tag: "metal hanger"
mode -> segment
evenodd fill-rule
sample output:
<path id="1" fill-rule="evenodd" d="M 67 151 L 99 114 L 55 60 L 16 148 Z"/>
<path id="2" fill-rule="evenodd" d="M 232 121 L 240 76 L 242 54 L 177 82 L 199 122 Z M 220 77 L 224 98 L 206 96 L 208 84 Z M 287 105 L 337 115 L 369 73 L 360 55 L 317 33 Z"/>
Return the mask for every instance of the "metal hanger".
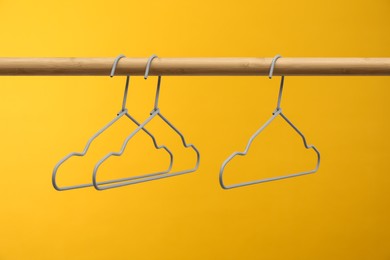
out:
<path id="1" fill-rule="evenodd" d="M 69 154 L 59 161 L 54 168 L 52 175 L 52 184 L 55 189 L 59 191 L 75 189 L 82 188 L 91 187 L 95 185 L 104 185 L 126 181 L 140 178 L 148 176 L 153 176 L 166 173 L 172 169 L 173 161 L 173 156 L 171 151 L 167 147 L 163 145 L 159 146 L 155 138 L 148 130 L 144 128 L 144 125 L 141 126 L 139 122 L 132 116 L 128 113 L 128 109 L 126 107 L 126 103 L 130 79 L 130 75 L 127 75 L 121 111 L 117 115 L 115 118 L 108 123 L 90 138 L 87 142 L 86 146 L 82 152 L 73 152 Z M 68 186 L 64 186 L 60 187 L 57 183 L 56 176 L 57 178 L 57 172 L 60 166 L 70 158 L 74 156 L 85 156 L 88 151 L 91 144 L 96 138 L 116 122 L 124 116 L 125 116 L 138 126 L 139 131 L 141 128 L 146 134 L 150 136 L 156 149 L 164 149 L 169 155 L 170 159 L 170 163 L 167 170 L 153 173 L 141 176 L 134 176 L 130 177 L 104 181 L 96 183 L 91 183 Z M 124 55 L 120 55 L 115 58 L 111 71 L 110 77 L 114 77 L 116 69 L 118 63 L 121 58 L 125 57 Z"/>
<path id="2" fill-rule="evenodd" d="M 158 79 L 154 107 L 150 114 L 150 116 L 131 133 L 125 140 L 120 151 L 116 152 L 110 152 L 99 161 L 95 166 L 92 177 L 92 182 L 95 188 L 99 190 L 103 190 L 144 182 L 180 175 L 196 171 L 198 169 L 200 160 L 200 154 L 197 148 L 192 144 L 187 144 L 187 143 L 183 135 L 166 117 L 162 115 L 158 106 L 159 97 L 160 91 L 161 80 L 161 76 L 159 74 Z M 180 136 L 182 143 L 185 148 L 191 148 L 196 153 L 197 159 L 195 166 L 193 168 L 176 172 L 162 174 L 157 176 L 153 176 L 135 180 L 131 180 L 115 184 L 103 186 L 98 186 L 102 183 L 97 181 L 97 175 L 99 167 L 109 158 L 112 156 L 121 156 L 125 150 L 129 141 L 147 124 L 156 116 L 158 116 Z M 151 64 L 154 58 L 159 57 L 153 54 L 148 60 L 145 72 L 144 78 L 147 79 L 148 77 Z"/>
<path id="3" fill-rule="evenodd" d="M 281 104 L 282 95 L 283 91 L 284 80 L 284 76 L 281 76 L 281 80 L 278 98 L 277 106 L 272 115 L 270 119 L 253 134 L 249 140 L 244 151 L 242 152 L 235 152 L 228 157 L 223 163 L 220 169 L 219 180 L 221 187 L 225 189 L 229 189 L 251 185 L 261 183 L 278 180 L 295 177 L 308 174 L 314 173 L 318 170 L 320 163 L 320 153 L 314 145 L 308 145 L 305 137 L 301 131 L 286 117 L 282 111 Z M 303 141 L 305 148 L 314 150 L 317 155 L 317 162 L 316 167 L 312 170 L 276 177 L 268 178 L 252 181 L 229 185 L 224 184 L 223 178 L 224 170 L 227 164 L 237 155 L 244 156 L 247 154 L 253 141 L 279 114 L 299 135 L 300 135 Z M 277 60 L 282 56 L 276 55 L 273 59 L 271 65 L 269 75 L 270 80 L 273 74 L 274 67 Z"/>

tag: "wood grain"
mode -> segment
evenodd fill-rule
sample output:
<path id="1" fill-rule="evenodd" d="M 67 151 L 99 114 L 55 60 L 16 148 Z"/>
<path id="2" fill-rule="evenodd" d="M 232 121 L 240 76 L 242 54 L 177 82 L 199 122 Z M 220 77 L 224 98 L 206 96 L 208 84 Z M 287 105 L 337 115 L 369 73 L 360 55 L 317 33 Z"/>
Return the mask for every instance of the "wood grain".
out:
<path id="1" fill-rule="evenodd" d="M 267 75 L 271 64 L 272 58 L 155 58 L 152 63 L 149 75 L 194 76 L 250 76 Z M 279 58 L 276 63 L 274 75 L 299 76 L 331 76 L 346 75 L 355 76 L 359 75 L 376 76 L 390 76 L 390 58 Z M 84 76 L 93 75 L 108 76 L 115 58 L 0 58 L 0 75 L 30 76 L 34 75 L 41 76 Z M 143 75 L 148 58 L 122 58 L 119 63 L 116 71 L 116 75 Z"/>

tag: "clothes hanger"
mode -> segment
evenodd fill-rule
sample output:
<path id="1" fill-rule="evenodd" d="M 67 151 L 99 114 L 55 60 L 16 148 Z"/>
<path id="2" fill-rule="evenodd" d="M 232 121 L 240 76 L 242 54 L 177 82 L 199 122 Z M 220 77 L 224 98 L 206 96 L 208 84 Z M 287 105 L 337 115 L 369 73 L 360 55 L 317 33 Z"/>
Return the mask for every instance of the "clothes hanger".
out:
<path id="1" fill-rule="evenodd" d="M 56 176 L 57 178 L 57 172 L 60 166 L 70 158 L 74 156 L 85 156 L 88 151 L 91 144 L 97 137 L 110 127 L 121 118 L 125 116 L 128 118 L 141 129 L 149 136 L 150 136 L 156 149 L 162 149 L 166 151 L 169 155 L 170 159 L 170 163 L 167 170 L 159 172 L 151 173 L 146 175 L 140 176 L 134 176 L 130 177 L 104 181 L 97 183 L 97 185 L 102 185 L 121 182 L 140 178 L 148 176 L 153 176 L 169 172 L 172 168 L 173 163 L 174 159 L 171 151 L 167 147 L 163 145 L 159 146 L 154 136 L 144 127 L 140 127 L 140 123 L 132 116 L 128 112 L 126 105 L 128 90 L 130 80 L 130 76 L 127 74 L 122 106 L 121 110 L 115 118 L 108 123 L 90 138 L 87 142 L 86 146 L 82 152 L 73 152 L 69 154 L 59 161 L 54 168 L 52 175 L 52 185 L 56 190 L 60 191 L 83 188 L 95 186 L 91 183 L 74 185 L 70 186 L 64 186 L 60 187 L 57 183 Z M 121 58 L 126 57 L 123 55 L 118 55 L 114 61 L 111 71 L 110 76 L 112 78 L 115 74 L 116 68 L 118 63 Z"/>
<path id="2" fill-rule="evenodd" d="M 320 153 L 314 145 L 308 145 L 305 137 L 301 131 L 286 117 L 282 111 L 281 104 L 282 95 L 283 91 L 284 80 L 284 76 L 281 76 L 281 80 L 278 97 L 277 106 L 273 113 L 270 119 L 253 134 L 249 140 L 244 151 L 240 152 L 237 151 L 230 155 L 223 163 L 220 169 L 219 180 L 221 187 L 225 189 L 228 189 L 246 186 L 261 183 L 278 180 L 289 178 L 296 177 L 317 172 L 320 164 Z M 317 163 L 315 168 L 311 170 L 287 175 L 263 179 L 252 181 L 229 185 L 225 185 L 223 178 L 224 170 L 226 166 L 232 159 L 238 155 L 241 156 L 245 156 L 248 152 L 252 143 L 257 136 L 279 115 L 301 136 L 305 149 L 312 149 L 316 153 L 317 157 Z M 276 61 L 282 56 L 276 55 L 273 59 L 271 65 L 269 75 L 270 80 L 272 77 Z"/>
<path id="3" fill-rule="evenodd" d="M 200 161 L 200 154 L 197 148 L 192 144 L 187 144 L 187 143 L 182 133 L 164 116 L 162 114 L 158 105 L 160 90 L 161 81 L 161 77 L 159 74 L 158 79 L 154 107 L 150 114 L 150 116 L 133 131 L 125 140 L 120 151 L 116 152 L 110 152 L 100 160 L 98 162 L 95 166 L 92 177 L 92 182 L 94 186 L 97 190 L 103 190 L 120 187 L 128 185 L 150 181 L 165 178 L 176 176 L 196 171 L 198 169 Z M 180 136 L 182 143 L 185 148 L 190 148 L 196 153 L 197 159 L 195 166 L 193 168 L 176 172 L 160 174 L 161 175 L 142 178 L 142 177 L 136 180 L 131 180 L 111 185 L 101 186 L 101 182 L 97 182 L 97 175 L 99 167 L 109 158 L 112 156 L 121 156 L 124 152 L 126 148 L 129 141 L 147 124 L 156 116 L 160 117 L 166 124 Z M 159 57 L 156 55 L 152 55 L 148 60 L 145 72 L 144 78 L 147 79 L 149 74 L 150 67 L 153 59 Z"/>

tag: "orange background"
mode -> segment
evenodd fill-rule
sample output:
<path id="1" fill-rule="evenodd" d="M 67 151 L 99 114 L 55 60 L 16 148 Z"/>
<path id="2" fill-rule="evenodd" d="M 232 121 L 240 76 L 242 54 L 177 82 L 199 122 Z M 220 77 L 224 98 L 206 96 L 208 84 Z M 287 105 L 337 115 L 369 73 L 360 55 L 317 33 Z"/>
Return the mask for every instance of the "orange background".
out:
<path id="1" fill-rule="evenodd" d="M 321 152 L 322 163 L 318 174 L 231 190 L 221 190 L 218 181 L 218 171 L 223 160 L 234 151 L 243 149 L 250 135 L 271 116 L 276 104 L 279 78 L 251 77 L 163 77 L 160 104 L 161 110 L 201 152 L 202 159 L 199 171 L 187 175 L 100 192 L 90 189 L 56 192 L 51 185 L 51 172 L 56 162 L 71 151 L 81 151 L 89 137 L 115 116 L 120 108 L 125 78 L 108 77 L 0 77 L 0 169 L 2 186 L 0 190 L 0 259 L 390 259 L 389 159 L 390 105 L 389 77 L 287 77 L 282 106 L 286 114 Z M 286 57 L 390 57 L 390 4 L 388 0 L 360 1 L 176 1 L 70 1 L 0 1 L 1 42 L 0 55 L 6 57 L 114 57 L 121 53 L 131 57 L 147 57 L 154 53 L 162 57 L 272 57 L 278 53 Z M 300 138 L 279 118 L 256 139 L 248 156 L 233 161 L 226 170 L 226 179 L 230 183 L 280 175 L 312 168 L 315 162 L 313 153 L 304 149 Z M 150 139 L 140 133 L 130 143 L 123 157 L 112 159 L 105 164 L 99 176 L 103 179 L 127 176 L 166 168 L 168 158 L 163 152 L 154 150 Z M 107 152 L 118 150 L 123 140 L 136 127 L 127 120 L 122 120 L 93 144 L 87 157 L 72 160 L 59 171 L 59 179 L 64 185 L 90 180 L 93 164 Z M 129 111 L 141 122 L 152 109 L 156 78 L 133 77 L 131 83 L 128 104 Z M 193 166 L 194 154 L 181 147 L 180 139 L 159 120 L 154 120 L 148 127 L 158 140 L 171 148 L 175 155 L 175 170 Z"/>

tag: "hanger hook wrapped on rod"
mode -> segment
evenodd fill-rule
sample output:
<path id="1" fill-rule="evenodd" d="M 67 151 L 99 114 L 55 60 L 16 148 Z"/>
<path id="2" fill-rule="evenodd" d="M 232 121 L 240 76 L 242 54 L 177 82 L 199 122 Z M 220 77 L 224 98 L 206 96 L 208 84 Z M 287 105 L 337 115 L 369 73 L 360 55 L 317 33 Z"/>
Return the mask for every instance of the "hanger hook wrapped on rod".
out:
<path id="1" fill-rule="evenodd" d="M 160 92 L 161 79 L 161 75 L 158 75 L 158 79 L 156 93 L 155 97 L 154 108 L 152 112 L 158 109 L 158 104 Z M 145 71 L 144 77 L 145 81 L 148 77 L 149 75 L 149 72 L 153 59 L 158 58 L 158 56 L 153 54 L 149 59 L 148 59 Z"/>
<path id="2" fill-rule="evenodd" d="M 120 112 L 118 114 L 121 112 L 126 110 L 126 105 L 128 93 L 128 89 L 130 80 L 130 75 L 126 75 L 126 81 L 125 86 L 123 99 L 122 104 L 122 108 Z M 120 54 L 115 58 L 111 71 L 110 76 L 111 78 L 115 76 L 116 68 L 118 63 L 121 58 L 125 58 L 126 56 L 122 54 Z"/>
<path id="3" fill-rule="evenodd" d="M 276 111 L 281 111 L 281 103 L 283 91 L 284 81 L 284 75 L 281 76 L 281 81 L 279 91 L 277 103 L 277 106 L 274 113 L 278 112 Z M 269 74 L 269 79 L 272 79 L 273 75 L 273 73 L 276 61 L 283 56 L 279 55 L 278 53 L 272 60 L 270 69 Z"/>

